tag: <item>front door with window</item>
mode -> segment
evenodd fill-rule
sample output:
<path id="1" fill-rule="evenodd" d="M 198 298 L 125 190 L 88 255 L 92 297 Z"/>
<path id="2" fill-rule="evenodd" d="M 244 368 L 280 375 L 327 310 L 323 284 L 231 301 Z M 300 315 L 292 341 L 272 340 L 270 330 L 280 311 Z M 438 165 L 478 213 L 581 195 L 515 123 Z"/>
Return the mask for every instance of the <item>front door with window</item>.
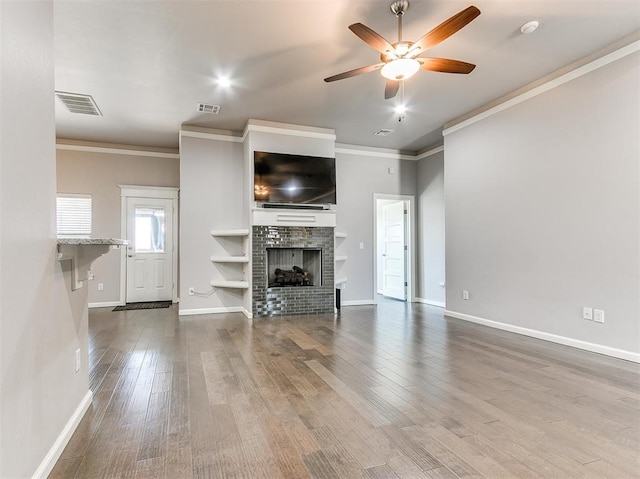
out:
<path id="1" fill-rule="evenodd" d="M 131 242 L 127 248 L 126 269 L 127 284 L 126 289 L 126 302 L 165 301 L 172 300 L 173 288 L 173 230 L 173 208 L 171 199 L 145 198 L 127 197 L 127 239 Z"/>

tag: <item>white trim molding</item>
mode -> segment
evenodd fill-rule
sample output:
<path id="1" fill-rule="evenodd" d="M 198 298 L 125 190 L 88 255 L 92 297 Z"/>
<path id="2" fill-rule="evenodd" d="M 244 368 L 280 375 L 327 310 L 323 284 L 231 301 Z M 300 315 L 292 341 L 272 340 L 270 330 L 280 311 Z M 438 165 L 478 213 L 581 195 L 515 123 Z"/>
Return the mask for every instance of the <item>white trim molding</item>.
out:
<path id="1" fill-rule="evenodd" d="M 636 353 L 593 343 L 566 337 L 531 329 L 474 316 L 445 309 L 444 314 L 450 317 L 510 332 L 575 348 L 638 363 L 640 363 L 640 353 Z"/>
<path id="2" fill-rule="evenodd" d="M 121 190 L 121 197 L 155 198 L 168 199 L 178 199 L 179 188 L 177 187 L 142 186 L 134 185 L 118 185 Z"/>
<path id="3" fill-rule="evenodd" d="M 263 121 L 259 120 L 249 119 L 242 136 L 243 143 L 249 132 L 259 132 L 293 136 L 330 140 L 335 142 L 336 138 L 335 131 L 331 129 L 310 127 L 274 122 Z"/>
<path id="4" fill-rule="evenodd" d="M 82 151 L 87 152 L 101 153 L 119 155 L 125 155 L 149 157 L 176 159 L 180 158 L 179 153 L 162 152 L 146 150 L 109 147 L 60 143 L 56 143 L 56 150 Z"/>
<path id="5" fill-rule="evenodd" d="M 395 159 L 413 161 L 418 159 L 416 156 L 404 154 L 387 150 L 365 149 L 356 146 L 352 148 L 348 145 L 337 146 L 336 144 L 335 153 L 350 155 L 365 156 L 373 158 Z"/>
<path id="6" fill-rule="evenodd" d="M 230 134 L 228 135 L 224 134 L 203 132 L 198 131 L 184 130 L 179 130 L 180 137 L 186 137 L 204 139 L 209 139 L 213 140 L 240 143 L 244 141 L 243 137 Z"/>
<path id="7" fill-rule="evenodd" d="M 415 301 L 416 303 L 420 303 L 429 305 L 437 307 L 444 308 L 447 306 L 444 302 L 435 301 L 422 298 L 416 296 Z"/>
<path id="8" fill-rule="evenodd" d="M 56 440 L 33 475 L 32 479 L 44 479 L 48 477 L 79 424 L 92 402 L 93 394 L 89 389 L 69 419 Z"/>
<path id="9" fill-rule="evenodd" d="M 443 136 L 447 135 L 478 122 L 550 90 L 589 73 L 624 57 L 640 50 L 640 40 L 636 40 L 629 44 L 574 69 L 566 73 L 561 74 L 541 84 L 535 82 L 528 87 L 524 87 L 524 92 L 515 95 L 511 97 L 515 92 L 504 97 L 499 103 L 489 107 L 482 111 L 465 119 L 455 120 L 446 125 L 443 131 Z"/>
<path id="10" fill-rule="evenodd" d="M 444 151 L 444 145 L 441 145 L 418 154 L 415 156 L 415 160 L 420 160 L 429 157 L 433 155 Z"/>
<path id="11" fill-rule="evenodd" d="M 191 316 L 209 314 L 239 313 L 243 313 L 246 317 L 250 319 L 252 318 L 252 314 L 245 309 L 244 307 L 240 306 L 235 306 L 231 307 L 204 308 L 188 309 L 183 309 L 179 310 L 178 315 L 181 316 Z M 181 318 L 182 320 L 187 318 Z"/>
<path id="12" fill-rule="evenodd" d="M 368 300 L 357 300 L 345 301 L 341 301 L 341 307 L 350 306 L 372 305 L 376 304 L 375 303 L 374 300 L 370 299 Z"/>
<path id="13" fill-rule="evenodd" d="M 89 309 L 98 308 L 113 307 L 120 306 L 126 304 L 119 301 L 110 301 L 106 302 L 96 302 L 88 303 L 88 307 Z"/>

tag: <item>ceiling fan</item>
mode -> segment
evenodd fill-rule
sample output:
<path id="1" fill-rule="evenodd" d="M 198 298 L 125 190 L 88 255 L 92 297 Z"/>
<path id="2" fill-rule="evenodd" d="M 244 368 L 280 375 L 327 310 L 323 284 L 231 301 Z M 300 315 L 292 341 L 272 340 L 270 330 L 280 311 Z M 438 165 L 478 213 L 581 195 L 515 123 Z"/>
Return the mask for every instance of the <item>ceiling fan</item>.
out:
<path id="1" fill-rule="evenodd" d="M 385 93 L 385 100 L 395 97 L 400 87 L 401 82 L 411 77 L 420 69 L 448 73 L 468 74 L 475 68 L 474 64 L 452 59 L 440 58 L 426 58 L 420 56 L 430 48 L 438 44 L 461 29 L 477 17 L 481 12 L 477 7 L 471 6 L 458 13 L 431 30 L 416 42 L 402 41 L 402 19 L 409 7 L 409 0 L 396 0 L 391 3 L 390 8 L 398 20 L 398 41 L 392 44 L 370 28 L 361 23 L 356 23 L 349 26 L 350 30 L 369 45 L 380 53 L 382 62 L 341 73 L 324 79 L 325 82 L 331 82 L 379 70 L 386 80 Z"/>

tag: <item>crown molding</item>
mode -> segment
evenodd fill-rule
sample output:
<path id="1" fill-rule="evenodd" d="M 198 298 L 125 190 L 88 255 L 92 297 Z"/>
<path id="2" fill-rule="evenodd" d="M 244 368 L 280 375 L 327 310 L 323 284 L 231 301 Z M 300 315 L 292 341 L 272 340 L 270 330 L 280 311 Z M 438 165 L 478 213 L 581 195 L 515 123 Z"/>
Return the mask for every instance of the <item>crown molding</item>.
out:
<path id="1" fill-rule="evenodd" d="M 356 146 L 345 145 L 337 146 L 336 144 L 335 152 L 347 155 L 365 156 L 377 158 L 394 159 L 414 161 L 418 158 L 414 156 L 386 150 L 366 149 Z"/>
<path id="2" fill-rule="evenodd" d="M 60 143 L 56 143 L 56 150 L 80 151 L 87 152 L 119 155 L 138 156 L 175 159 L 180 158 L 178 153 L 173 153 L 153 151 L 137 149 L 130 149 L 124 148 L 83 145 Z"/>
<path id="3" fill-rule="evenodd" d="M 211 139 L 219 141 L 224 141 L 228 142 L 241 143 L 244 141 L 244 137 L 215 133 L 211 133 L 199 131 L 195 131 L 185 130 L 181 129 L 179 133 L 181 137 L 185 137 L 205 139 Z"/>
<path id="4" fill-rule="evenodd" d="M 575 68 L 568 72 L 559 75 L 541 84 L 535 82 L 524 88 L 525 91 L 512 97 L 513 93 L 504 97 L 495 104 L 474 115 L 448 123 L 443 131 L 443 136 L 447 135 L 485 119 L 505 110 L 589 73 L 624 57 L 640 50 L 640 40 L 636 40 L 629 44 Z"/>

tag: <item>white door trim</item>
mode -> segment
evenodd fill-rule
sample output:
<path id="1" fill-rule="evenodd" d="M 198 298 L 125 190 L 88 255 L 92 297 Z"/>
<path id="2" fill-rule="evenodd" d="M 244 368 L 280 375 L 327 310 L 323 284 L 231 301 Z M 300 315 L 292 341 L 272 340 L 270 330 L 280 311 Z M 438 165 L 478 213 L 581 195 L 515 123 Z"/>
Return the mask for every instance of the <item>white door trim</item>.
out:
<path id="1" fill-rule="evenodd" d="M 124 238 L 127 230 L 127 201 L 128 197 L 171 199 L 173 211 L 172 220 L 173 231 L 172 235 L 173 245 L 172 260 L 173 264 L 172 283 L 172 302 L 178 302 L 178 236 L 178 198 L 179 188 L 175 187 L 160 187 L 128 185 L 118 185 L 121 190 L 121 237 Z M 127 248 L 121 248 L 120 287 L 120 292 L 119 301 L 120 305 L 126 304 L 126 288 Z"/>
<path id="2" fill-rule="evenodd" d="M 404 201 L 407 206 L 408 235 L 407 238 L 407 302 L 414 302 L 415 298 L 415 282 L 416 260 L 415 247 L 416 243 L 415 214 L 415 197 L 412 195 L 405 195 L 383 194 L 375 193 L 373 196 L 373 220 L 374 270 L 373 293 L 374 304 L 377 304 L 377 287 L 378 267 L 377 252 L 378 244 L 377 233 L 378 229 L 377 212 L 377 200 L 393 200 Z"/>

